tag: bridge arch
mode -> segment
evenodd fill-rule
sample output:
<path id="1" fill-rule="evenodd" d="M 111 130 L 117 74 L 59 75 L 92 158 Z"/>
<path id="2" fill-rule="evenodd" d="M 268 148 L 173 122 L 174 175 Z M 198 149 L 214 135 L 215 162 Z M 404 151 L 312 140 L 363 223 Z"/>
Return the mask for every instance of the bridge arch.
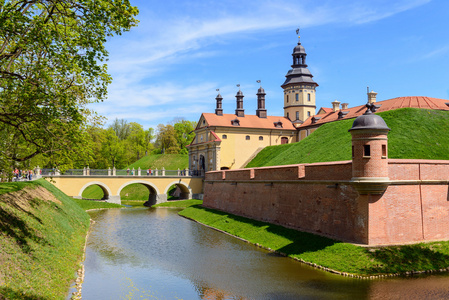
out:
<path id="1" fill-rule="evenodd" d="M 149 181 L 141 180 L 131 180 L 120 186 L 119 190 L 118 188 L 117 196 L 120 198 L 121 191 L 127 186 L 133 184 L 141 184 L 147 187 L 149 191 L 149 198 L 147 204 L 149 206 L 150 206 L 157 203 L 166 201 L 166 197 L 165 195 L 161 195 L 159 190 L 156 185 L 155 185 Z"/>
<path id="2" fill-rule="evenodd" d="M 187 184 L 179 180 L 178 181 L 174 181 L 168 184 L 166 188 L 165 189 L 164 193 L 168 196 L 168 194 L 170 187 L 174 185 L 178 186 L 181 190 L 181 199 L 191 199 L 192 197 L 192 191 L 191 187 Z"/>
<path id="3" fill-rule="evenodd" d="M 105 184 L 101 182 L 97 181 L 93 181 L 84 185 L 81 189 L 78 196 L 80 197 L 78 198 L 82 198 L 82 194 L 87 187 L 94 185 L 98 185 L 103 191 L 104 195 L 104 199 L 109 199 L 112 194 L 110 188 Z"/>

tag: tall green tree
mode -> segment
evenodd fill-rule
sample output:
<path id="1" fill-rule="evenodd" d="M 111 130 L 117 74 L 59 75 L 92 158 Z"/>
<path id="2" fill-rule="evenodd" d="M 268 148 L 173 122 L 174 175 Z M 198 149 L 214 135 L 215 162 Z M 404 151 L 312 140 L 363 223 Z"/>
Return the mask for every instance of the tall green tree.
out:
<path id="1" fill-rule="evenodd" d="M 107 94 L 107 86 L 111 81 L 106 64 L 108 54 L 104 44 L 109 36 L 118 35 L 136 25 L 137 8 L 130 5 L 129 0 L 0 0 L 0 126 L 7 129 L 8 134 L 21 142 L 18 150 L 7 140 L 1 140 L 0 145 L 2 159 L 17 162 L 25 161 L 39 154 L 47 154 L 56 152 L 77 153 L 83 147 L 78 147 L 86 138 L 85 124 L 91 112 L 86 108 L 87 104 L 104 100 Z"/>
<path id="2" fill-rule="evenodd" d="M 180 149 L 179 148 L 179 153 L 183 154 L 187 154 L 188 152 L 187 148 L 186 147 L 193 139 L 195 135 L 193 131 L 195 129 L 197 122 L 184 120 L 185 119 L 180 119 L 174 124 L 174 128 L 176 136 L 176 139 Z"/>
<path id="3" fill-rule="evenodd" d="M 178 143 L 176 139 L 176 133 L 173 125 L 168 124 L 168 125 L 159 124 L 158 127 L 157 139 L 156 142 L 162 153 L 172 154 L 176 154 L 179 153 L 179 147 Z"/>

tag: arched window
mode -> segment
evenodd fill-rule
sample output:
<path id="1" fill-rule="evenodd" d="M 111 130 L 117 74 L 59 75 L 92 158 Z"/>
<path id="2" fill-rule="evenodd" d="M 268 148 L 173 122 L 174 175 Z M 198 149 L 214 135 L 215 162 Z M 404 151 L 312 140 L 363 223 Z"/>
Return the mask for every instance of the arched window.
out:
<path id="1" fill-rule="evenodd" d="M 250 136 L 248 134 L 245 138 L 246 140 L 250 140 Z"/>
<path id="2" fill-rule="evenodd" d="M 263 136 L 259 136 L 259 140 L 262 141 L 263 140 Z"/>
<path id="3" fill-rule="evenodd" d="M 288 144 L 288 138 L 286 137 L 282 137 L 281 140 L 281 144 Z"/>
<path id="4" fill-rule="evenodd" d="M 294 100 L 299 101 L 299 94 L 295 94 L 296 99 Z"/>
<path id="5" fill-rule="evenodd" d="M 222 139 L 227 139 L 227 135 L 223 134 L 222 137 Z"/>

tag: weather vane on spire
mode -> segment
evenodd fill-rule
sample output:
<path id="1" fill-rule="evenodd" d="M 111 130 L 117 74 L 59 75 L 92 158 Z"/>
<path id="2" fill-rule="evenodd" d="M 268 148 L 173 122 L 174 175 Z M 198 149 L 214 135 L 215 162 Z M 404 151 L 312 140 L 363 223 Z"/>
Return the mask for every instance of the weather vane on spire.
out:
<path id="1" fill-rule="evenodd" d="M 298 35 L 298 39 L 300 39 L 300 35 L 299 34 L 300 30 L 299 26 L 296 30 L 296 34 Z"/>
<path id="2" fill-rule="evenodd" d="M 260 84 L 261 84 L 261 80 L 257 80 L 256 82 Z"/>

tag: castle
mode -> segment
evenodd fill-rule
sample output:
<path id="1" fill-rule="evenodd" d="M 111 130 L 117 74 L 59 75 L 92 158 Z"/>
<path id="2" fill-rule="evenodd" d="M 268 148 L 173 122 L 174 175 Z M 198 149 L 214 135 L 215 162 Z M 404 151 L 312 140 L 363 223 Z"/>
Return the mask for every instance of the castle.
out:
<path id="1" fill-rule="evenodd" d="M 217 108 L 215 114 L 202 114 L 197 128 L 195 141 L 189 146 L 192 169 L 210 171 L 205 174 L 203 206 L 344 241 L 371 246 L 401 244 L 449 239 L 449 160 L 388 159 L 388 124 L 374 112 L 409 107 L 428 109 L 449 110 L 448 100 L 426 97 L 402 97 L 376 102 L 376 93 L 368 91 L 368 101 L 366 105 L 350 108 L 334 100 L 332 109 L 322 108 L 315 114 L 315 89 L 317 85 L 306 68 L 304 48 L 299 44 L 294 48 L 292 69 L 288 72 L 284 84 L 284 117 L 268 117 L 264 108 L 265 95 L 262 88 L 258 92 L 258 110 L 255 116 L 243 115 L 242 92 L 237 93 L 237 107 L 235 115 L 226 115 L 221 112 L 221 96 L 217 96 Z M 257 151 L 267 145 L 287 143 L 299 141 L 324 124 L 343 119 L 355 119 L 349 133 L 352 139 L 352 160 L 342 161 L 242 169 Z"/>
<path id="2" fill-rule="evenodd" d="M 257 109 L 255 115 L 246 114 L 243 105 L 244 94 L 239 90 L 236 95 L 236 108 L 234 114 L 224 114 L 222 106 L 223 98 L 219 93 L 216 97 L 216 106 L 215 113 L 203 113 L 198 122 L 195 132 L 195 137 L 188 147 L 189 153 L 189 169 L 195 174 L 216 170 L 223 170 L 244 168 L 264 147 L 289 143 L 298 142 L 312 133 L 323 124 L 344 119 L 356 118 L 364 113 L 365 109 L 364 105 L 348 108 L 348 103 L 341 103 L 336 100 L 332 102 L 332 108 L 321 108 L 316 113 L 316 89 L 318 85 L 314 80 L 306 62 L 306 51 L 299 40 L 298 44 L 294 47 L 292 55 L 293 62 L 284 82 L 281 86 L 284 92 L 283 106 L 284 110 L 284 116 L 269 116 L 265 107 L 266 93 L 261 86 L 257 92 Z M 449 110 L 448 100 L 426 97 L 402 97 L 381 101 L 376 100 L 377 93 L 368 91 L 368 104 L 375 104 L 374 109 L 379 112 L 406 107 L 425 108 L 443 110 Z"/>

